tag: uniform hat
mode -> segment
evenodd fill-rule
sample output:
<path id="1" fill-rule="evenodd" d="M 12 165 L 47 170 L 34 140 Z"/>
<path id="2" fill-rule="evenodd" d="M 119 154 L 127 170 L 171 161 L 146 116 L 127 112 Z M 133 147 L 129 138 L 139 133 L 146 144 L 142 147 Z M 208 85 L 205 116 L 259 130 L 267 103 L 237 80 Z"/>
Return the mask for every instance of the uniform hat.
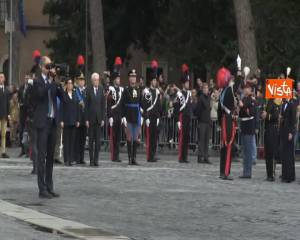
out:
<path id="1" fill-rule="evenodd" d="M 129 71 L 128 76 L 135 76 L 136 78 L 137 74 L 135 69 L 131 69 L 133 70 Z"/>
<path id="2" fill-rule="evenodd" d="M 184 82 L 190 81 L 189 68 L 190 67 L 186 64 L 183 64 L 182 66 L 182 70 L 181 83 L 186 83 Z"/>
<path id="3" fill-rule="evenodd" d="M 156 60 L 152 60 L 151 65 L 151 71 L 147 80 L 147 83 L 146 83 L 148 86 L 153 79 L 157 79 L 158 77 L 158 66 L 159 66 L 157 61 Z"/>
<path id="4" fill-rule="evenodd" d="M 120 58 L 119 56 L 115 58 L 114 66 L 113 71 L 111 77 L 112 80 L 114 80 L 118 77 L 120 77 L 120 72 L 122 65 L 122 61 L 121 56 Z"/>
<path id="5" fill-rule="evenodd" d="M 36 64 L 39 64 L 41 58 L 41 54 L 39 50 L 34 50 L 33 55 L 33 59 Z"/>
<path id="6" fill-rule="evenodd" d="M 217 84 L 218 88 L 222 88 L 227 87 L 232 77 L 231 73 L 230 72 L 227 68 L 223 67 L 222 68 L 218 70 L 216 80 L 217 78 Z"/>

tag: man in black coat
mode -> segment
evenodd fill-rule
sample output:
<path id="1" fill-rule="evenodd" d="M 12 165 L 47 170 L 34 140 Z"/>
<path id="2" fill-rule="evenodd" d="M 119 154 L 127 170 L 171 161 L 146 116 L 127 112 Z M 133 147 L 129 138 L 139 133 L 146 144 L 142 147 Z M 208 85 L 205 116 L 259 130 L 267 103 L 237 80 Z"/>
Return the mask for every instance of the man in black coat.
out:
<path id="1" fill-rule="evenodd" d="M 86 120 L 86 127 L 88 128 L 89 144 L 90 166 L 98 166 L 98 161 L 101 142 L 100 143 L 101 133 L 102 128 L 104 125 L 104 118 L 106 111 L 106 101 L 103 88 L 100 84 L 100 77 L 98 73 L 93 73 L 91 77 L 92 82 L 92 86 L 86 90 L 86 96 L 85 110 Z"/>
<path id="2" fill-rule="evenodd" d="M 46 198 L 59 197 L 59 195 L 54 192 L 53 181 L 52 177 L 54 157 L 54 152 L 56 140 L 56 129 L 59 123 L 59 113 L 57 109 L 57 103 L 56 98 L 58 97 L 62 98 L 63 92 L 61 85 L 55 82 L 55 68 L 48 57 L 42 57 L 40 65 L 41 65 L 41 74 L 34 83 L 34 93 L 36 101 L 36 105 L 33 118 L 33 123 L 37 133 L 37 147 L 38 151 L 37 162 L 37 169 L 39 193 L 40 198 Z"/>
<path id="3" fill-rule="evenodd" d="M 295 181 L 296 176 L 295 175 L 295 153 L 294 146 L 295 148 L 294 140 L 296 129 L 296 101 L 292 99 L 288 99 L 283 103 L 281 111 L 280 130 L 280 156 L 282 163 L 282 182 L 289 183 Z"/>
<path id="4" fill-rule="evenodd" d="M 6 137 L 7 125 L 7 121 L 9 117 L 9 107 L 10 95 L 9 90 L 5 87 L 4 82 L 5 84 L 5 77 L 4 73 L 0 73 L 0 122 L 1 142 L 1 157 L 4 158 L 9 158 L 9 157 L 6 153 Z"/>
<path id="5" fill-rule="evenodd" d="M 211 112 L 210 100 L 208 84 L 204 83 L 203 85 L 202 92 L 203 93 L 198 96 L 197 107 L 196 105 L 195 115 L 197 116 L 198 120 L 198 163 L 205 163 L 210 164 L 210 161 L 208 159 L 208 151 L 210 135 L 211 121 L 210 111 Z"/>

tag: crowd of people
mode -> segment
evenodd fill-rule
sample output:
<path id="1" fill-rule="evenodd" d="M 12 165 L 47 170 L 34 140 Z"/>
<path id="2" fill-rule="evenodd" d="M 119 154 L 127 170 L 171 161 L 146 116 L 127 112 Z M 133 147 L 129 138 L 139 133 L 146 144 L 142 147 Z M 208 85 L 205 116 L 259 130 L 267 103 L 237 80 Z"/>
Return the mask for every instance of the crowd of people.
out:
<path id="1" fill-rule="evenodd" d="M 0 73 L 0 110 L 1 158 L 10 158 L 6 152 L 7 138 L 7 125 L 10 129 L 9 143 L 13 145 L 19 145 L 21 149 L 20 157 L 28 155 L 33 163 L 32 173 L 38 175 L 39 196 L 43 198 L 59 197 L 54 191 L 52 176 L 53 162 L 61 163 L 62 156 L 65 165 L 86 164 L 84 157 L 86 141 L 88 136 L 89 165 L 97 168 L 103 132 L 106 126 L 109 137 L 110 158 L 114 162 L 121 162 L 120 155 L 121 131 L 125 130 L 129 165 L 138 165 L 136 155 L 143 130 L 146 152 L 145 159 L 149 162 L 157 162 L 157 149 L 161 127 L 161 118 L 167 119 L 167 138 L 170 143 L 178 138 L 178 162 L 188 163 L 188 152 L 191 136 L 196 133 L 191 128 L 191 118 L 197 118 L 198 163 L 211 164 L 209 157 L 209 142 L 220 146 L 220 179 L 231 180 L 230 173 L 232 154 L 236 141 L 236 132 L 239 127 L 243 153 L 243 172 L 241 178 L 252 178 L 252 167 L 257 158 L 256 134 L 264 134 L 264 144 L 267 180 L 274 181 L 276 161 L 282 163 L 282 181 L 291 182 L 295 180 L 295 171 L 294 152 L 298 139 L 300 84 L 297 83 L 293 99 L 272 99 L 267 101 L 264 97 L 265 83 L 259 71 L 251 75 L 246 67 L 242 73 L 240 67 L 234 77 L 226 68 L 220 69 L 215 80 L 206 81 L 196 80 L 196 86 L 191 89 L 191 80 L 189 67 L 183 63 L 179 85 L 167 84 L 162 74 L 158 74 L 158 61 L 152 60 L 151 71 L 145 82 L 143 78 L 138 79 L 134 68 L 128 74 L 128 83 L 126 87 L 121 86 L 122 59 L 117 57 L 112 71 L 104 74 L 92 73 L 90 82 L 86 80 L 82 72 L 84 62 L 81 55 L 77 62 L 78 70 L 75 76 L 60 76 L 57 72 L 57 67 L 51 61 L 49 57 L 36 55 L 36 64 L 29 74 L 25 74 L 24 83 L 18 87 L 6 88 L 4 73 Z M 260 122 L 264 122 L 264 133 L 258 131 Z M 213 120 L 218 120 L 219 125 L 212 125 Z M 210 134 L 219 130 L 221 134 Z M 282 75 L 278 78 L 289 77 Z"/>

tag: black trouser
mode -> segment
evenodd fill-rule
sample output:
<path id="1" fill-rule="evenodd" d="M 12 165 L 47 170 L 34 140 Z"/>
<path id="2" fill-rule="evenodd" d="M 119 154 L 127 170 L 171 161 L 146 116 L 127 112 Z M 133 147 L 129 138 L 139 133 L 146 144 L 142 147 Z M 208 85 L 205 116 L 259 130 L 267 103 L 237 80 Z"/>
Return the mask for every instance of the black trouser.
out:
<path id="1" fill-rule="evenodd" d="M 23 143 L 22 144 L 24 130 L 25 128 L 26 119 L 25 115 L 26 116 L 24 107 L 20 107 L 20 116 L 19 120 L 20 118 L 19 125 L 19 145 L 20 143 L 22 153 L 25 154 L 25 149 Z M 26 154 L 28 153 L 27 151 Z"/>
<path id="2" fill-rule="evenodd" d="M 275 165 L 276 164 L 275 157 L 279 147 L 278 138 L 278 126 L 275 124 L 266 124 L 265 128 L 264 143 L 265 157 L 266 163 L 266 167 L 267 177 L 269 178 L 274 177 Z"/>
<path id="3" fill-rule="evenodd" d="M 113 125 L 111 128 L 109 125 L 110 144 L 111 160 L 114 161 L 118 161 L 119 159 L 119 154 L 121 135 L 121 130 L 122 132 L 121 125 L 121 118 L 113 118 Z"/>
<path id="4" fill-rule="evenodd" d="M 210 134 L 210 125 L 209 123 L 199 122 L 198 127 L 198 157 L 199 159 L 204 158 L 206 161 L 208 158 L 208 153 Z"/>
<path id="5" fill-rule="evenodd" d="M 224 142 L 225 138 L 224 140 L 223 131 L 227 130 L 226 131 L 226 133 L 227 139 L 226 137 L 226 142 L 229 143 L 232 138 L 232 134 L 233 120 L 231 115 L 229 114 L 224 114 L 221 119 L 222 123 L 221 124 L 222 138 L 221 142 L 222 142 L 220 153 L 220 175 L 223 176 L 225 175 L 226 164 L 226 160 L 228 163 L 228 175 L 230 174 L 231 162 L 232 156 L 232 152 L 229 156 L 227 160 L 227 152 L 228 150 L 230 151 L 233 149 L 228 145 L 226 146 Z M 223 124 L 223 119 L 225 116 L 225 121 Z M 233 146 L 234 142 L 235 141 L 233 141 L 231 146 Z"/>
<path id="6" fill-rule="evenodd" d="M 64 163 L 70 166 L 74 158 L 75 138 L 76 130 L 75 126 L 64 126 L 63 131 L 63 143 Z"/>
<path id="7" fill-rule="evenodd" d="M 45 127 L 37 129 L 37 147 L 38 151 L 37 164 L 38 173 L 37 171 L 39 192 L 43 192 L 48 191 L 53 191 L 53 181 L 52 176 L 53 170 L 54 154 L 56 138 L 56 125 L 53 119 L 47 119 Z"/>
<path id="8" fill-rule="evenodd" d="M 83 163 L 84 161 L 84 156 L 85 146 L 86 140 L 87 130 L 85 126 L 82 125 L 76 129 L 76 137 L 75 154 L 76 162 L 79 163 Z"/>
<path id="9" fill-rule="evenodd" d="M 179 121 L 181 125 L 181 129 L 179 131 L 179 144 L 178 148 L 179 152 L 179 160 L 180 162 L 185 161 L 187 161 L 188 149 L 189 145 L 190 127 L 190 117 L 182 114 L 183 113 L 179 113 Z"/>
<path id="10" fill-rule="evenodd" d="M 157 147 L 158 133 L 157 121 L 157 117 L 150 117 L 149 119 L 150 121 L 150 123 L 149 127 L 145 126 L 146 143 L 146 147 L 147 161 L 153 161 L 156 151 Z"/>
<path id="11" fill-rule="evenodd" d="M 101 141 L 101 125 L 99 124 L 94 124 L 90 125 L 88 130 L 89 144 L 89 148 L 90 164 L 91 166 L 98 165 L 98 161 Z"/>
<path id="12" fill-rule="evenodd" d="M 28 121 L 28 127 L 29 141 L 29 145 L 31 150 L 30 159 L 32 160 L 33 166 L 33 172 L 36 172 L 37 156 L 37 131 L 33 125 L 32 121 Z"/>
<path id="13" fill-rule="evenodd" d="M 294 140 L 295 135 L 293 132 L 293 136 L 291 141 L 288 140 L 288 128 L 283 128 L 280 134 L 280 156 L 282 163 L 282 180 L 290 182 L 295 180 L 295 156 L 294 145 L 295 147 Z"/>

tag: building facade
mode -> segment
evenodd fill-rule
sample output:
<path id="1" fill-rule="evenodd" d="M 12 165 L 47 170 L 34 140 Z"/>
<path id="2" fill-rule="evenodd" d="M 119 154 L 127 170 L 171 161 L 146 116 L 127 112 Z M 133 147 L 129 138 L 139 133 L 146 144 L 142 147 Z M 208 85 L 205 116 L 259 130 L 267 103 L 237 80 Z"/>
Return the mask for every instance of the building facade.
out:
<path id="1" fill-rule="evenodd" d="M 24 3 L 24 13 L 26 20 L 27 31 L 25 36 L 22 35 L 20 41 L 20 63 L 19 72 L 17 75 L 19 79 L 13 79 L 13 84 L 18 85 L 22 80 L 26 72 L 30 71 L 33 64 L 32 54 L 35 49 L 39 49 L 43 55 L 49 54 L 49 49 L 47 49 L 44 42 L 53 37 L 53 33 L 49 24 L 47 15 L 43 15 L 43 7 L 46 0 L 25 0 Z M 9 16 L 8 12 L 9 6 L 8 7 L 9 1 L 5 0 L 0 0 L 0 71 L 3 71 L 8 77 L 9 59 L 9 34 L 5 32 L 5 19 Z M 16 28 L 15 30 L 20 31 Z"/>

